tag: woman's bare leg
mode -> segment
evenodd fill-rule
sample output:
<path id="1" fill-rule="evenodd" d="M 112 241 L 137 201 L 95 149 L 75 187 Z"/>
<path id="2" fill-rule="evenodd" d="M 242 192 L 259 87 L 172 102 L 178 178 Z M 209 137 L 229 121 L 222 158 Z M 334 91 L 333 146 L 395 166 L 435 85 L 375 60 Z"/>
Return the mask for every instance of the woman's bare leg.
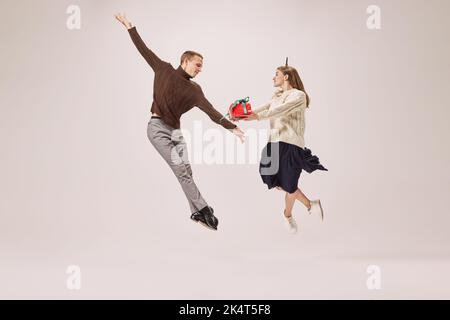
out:
<path id="1" fill-rule="evenodd" d="M 311 208 L 311 204 L 309 199 L 305 196 L 299 188 L 298 187 L 295 193 L 296 199 L 303 203 L 308 210 Z"/>
<path id="2" fill-rule="evenodd" d="M 305 196 L 299 188 L 293 193 L 289 193 L 280 187 L 277 186 L 276 189 L 285 192 L 285 209 L 284 213 L 285 217 L 290 217 L 292 214 L 292 210 L 295 203 L 295 199 L 301 201 L 309 210 L 311 207 L 310 200 Z"/>
<path id="3" fill-rule="evenodd" d="M 298 187 L 297 190 L 293 193 L 289 193 L 280 187 L 276 187 L 276 189 L 280 190 L 285 192 L 285 209 L 284 213 L 285 217 L 289 217 L 292 216 L 292 210 L 295 203 L 295 200 L 298 200 L 305 205 L 305 207 L 309 210 L 311 207 L 311 203 L 310 201 L 302 191 Z"/>
<path id="4" fill-rule="evenodd" d="M 286 192 L 285 197 L 285 209 L 284 213 L 285 217 L 289 217 L 292 216 L 292 210 L 295 203 L 296 197 L 296 192 L 292 193 L 290 193 Z"/>

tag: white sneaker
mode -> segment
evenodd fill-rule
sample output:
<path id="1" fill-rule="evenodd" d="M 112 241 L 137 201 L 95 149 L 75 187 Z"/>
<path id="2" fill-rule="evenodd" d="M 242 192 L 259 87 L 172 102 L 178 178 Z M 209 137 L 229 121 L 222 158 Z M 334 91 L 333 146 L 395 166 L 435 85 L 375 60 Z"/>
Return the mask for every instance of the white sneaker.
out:
<path id="1" fill-rule="evenodd" d="M 320 200 L 312 200 L 311 202 L 310 200 L 311 208 L 307 210 L 310 215 L 313 214 L 319 214 L 323 222 L 324 217 L 323 212 L 323 211 Z"/>
<path id="2" fill-rule="evenodd" d="M 297 232 L 297 225 L 295 220 L 293 216 L 291 215 L 289 218 L 285 217 L 286 221 L 286 225 L 289 232 L 289 233 L 294 234 Z"/>

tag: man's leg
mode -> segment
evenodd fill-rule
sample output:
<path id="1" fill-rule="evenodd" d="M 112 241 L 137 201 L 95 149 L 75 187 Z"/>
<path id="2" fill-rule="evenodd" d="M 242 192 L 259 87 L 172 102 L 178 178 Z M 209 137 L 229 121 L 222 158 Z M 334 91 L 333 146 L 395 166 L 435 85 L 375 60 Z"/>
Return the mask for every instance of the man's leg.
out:
<path id="1" fill-rule="evenodd" d="M 205 226 L 213 230 L 217 230 L 218 223 L 218 219 L 214 216 L 212 208 L 208 206 L 204 206 L 201 210 L 195 209 L 190 211 L 192 212 L 191 219 L 197 222 L 201 222 Z M 172 141 L 175 145 L 178 155 L 183 161 L 186 170 L 192 181 L 193 181 L 193 175 L 190 163 L 189 162 L 187 150 L 187 146 L 183 137 L 180 130 L 172 132 Z M 193 205 L 195 206 L 195 202 Z"/>
<path id="2" fill-rule="evenodd" d="M 192 170 L 187 157 L 187 148 L 180 130 L 175 130 L 163 123 L 162 120 L 152 120 L 149 124 L 147 133 L 150 141 L 163 158 L 168 164 L 177 178 L 189 203 L 191 213 L 197 212 L 203 208 L 208 206 L 206 202 L 203 198 L 194 181 L 192 175 Z"/>
<path id="3" fill-rule="evenodd" d="M 190 207 L 191 213 L 197 212 L 204 207 L 207 206 L 206 201 L 202 197 L 194 181 L 192 169 L 190 164 L 188 158 L 187 146 L 182 135 L 177 136 L 177 140 L 172 139 L 175 149 L 178 154 L 179 158 L 184 166 L 185 171 L 183 171 L 186 176 L 193 184 L 194 188 L 194 194 L 198 194 L 195 191 L 196 189 L 199 196 L 198 198 L 204 200 L 197 204 L 190 198 L 188 198 L 189 205 Z M 185 191 L 185 188 L 182 190 L 189 195 L 189 191 Z M 190 185 L 190 183 L 188 180 L 187 184 Z M 191 188 L 187 187 L 186 189 L 188 190 Z M 200 208 L 196 208 L 200 205 Z"/>

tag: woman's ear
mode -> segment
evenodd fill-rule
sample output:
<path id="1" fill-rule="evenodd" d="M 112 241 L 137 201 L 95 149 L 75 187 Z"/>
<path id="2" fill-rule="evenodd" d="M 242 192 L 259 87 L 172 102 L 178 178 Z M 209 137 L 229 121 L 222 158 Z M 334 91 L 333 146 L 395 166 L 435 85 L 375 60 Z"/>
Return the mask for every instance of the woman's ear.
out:
<path id="1" fill-rule="evenodd" d="M 289 75 L 287 74 L 285 75 L 284 76 L 284 81 L 288 81 L 289 79 Z"/>

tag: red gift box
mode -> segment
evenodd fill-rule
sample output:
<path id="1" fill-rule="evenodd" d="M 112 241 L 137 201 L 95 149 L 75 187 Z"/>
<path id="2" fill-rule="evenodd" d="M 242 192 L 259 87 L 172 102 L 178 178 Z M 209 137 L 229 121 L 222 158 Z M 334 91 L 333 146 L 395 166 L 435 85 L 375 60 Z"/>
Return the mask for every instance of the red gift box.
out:
<path id="1" fill-rule="evenodd" d="M 244 118 L 249 115 L 252 114 L 251 105 L 249 102 L 249 97 L 245 97 L 247 98 L 237 100 L 229 106 L 229 111 L 227 115 L 228 117 L 229 115 L 230 120 L 234 120 Z"/>

